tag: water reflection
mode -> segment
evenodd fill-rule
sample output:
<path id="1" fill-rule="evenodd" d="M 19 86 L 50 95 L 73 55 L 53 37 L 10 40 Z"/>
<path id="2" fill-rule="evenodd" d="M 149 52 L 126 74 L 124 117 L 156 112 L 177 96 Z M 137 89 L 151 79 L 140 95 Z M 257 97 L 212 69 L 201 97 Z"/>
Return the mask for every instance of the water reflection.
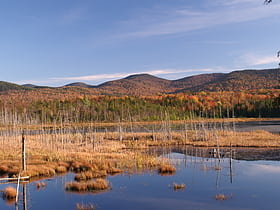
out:
<path id="1" fill-rule="evenodd" d="M 27 184 L 22 184 L 22 191 L 19 195 L 19 197 L 22 193 L 22 198 L 19 198 L 18 202 L 15 203 L 15 209 L 18 210 L 22 209 L 24 210 L 28 210 L 28 200 L 27 196 L 28 198 L 27 193 Z"/>
<path id="2" fill-rule="evenodd" d="M 266 131 L 277 134 L 280 134 L 280 120 L 262 120 L 260 121 L 256 121 L 234 122 L 209 122 L 205 121 L 197 122 L 188 122 L 184 123 L 182 122 L 170 123 L 170 127 L 172 131 L 176 131 L 180 132 L 186 130 L 229 130 L 241 132 L 244 131 L 249 132 L 247 131 L 261 130 Z M 63 133 L 77 133 L 77 129 L 78 131 L 84 134 L 86 133 L 97 132 L 105 133 L 110 132 L 118 132 L 120 128 L 119 125 L 103 125 L 105 126 L 100 125 L 93 128 L 93 126 L 85 126 L 72 128 L 70 127 L 60 128 L 52 127 L 48 127 L 41 129 L 34 129 L 26 131 L 26 135 L 50 134 Z M 165 125 L 159 123 L 157 124 L 146 124 L 142 125 L 134 124 L 133 127 L 133 131 L 130 124 L 124 124 L 121 129 L 125 132 L 135 132 L 135 133 L 148 132 L 152 133 L 155 131 L 162 131 Z M 2 136 L 6 136 L 21 135 L 21 130 L 1 130 L 0 133 Z"/>
<path id="3" fill-rule="evenodd" d="M 163 148 L 157 147 L 152 147 L 148 150 L 150 154 L 159 155 L 166 155 L 174 153 L 177 153 L 185 155 L 189 159 L 198 158 L 196 157 L 207 158 L 231 158 L 237 160 L 249 160 L 253 161 L 260 160 L 275 160 L 279 161 L 280 159 L 280 149 L 253 148 L 249 148 L 243 147 L 242 148 L 236 147 L 231 148 L 229 147 L 219 148 L 217 151 L 217 148 L 207 147 L 201 147 L 183 146 L 173 147 L 175 146 L 171 147 L 167 147 Z"/>
<path id="4" fill-rule="evenodd" d="M 260 164 L 250 164 L 247 171 L 246 170 L 247 175 L 254 176 L 261 174 L 264 175 L 264 174 L 269 175 L 279 175 L 280 173 L 280 165 L 268 165 L 264 163 L 265 164 L 258 163 Z"/>
<path id="5" fill-rule="evenodd" d="M 51 179 L 45 180 L 46 186 L 38 190 L 36 184 L 30 183 L 21 185 L 21 195 L 18 209 L 31 210 L 38 210 L 75 209 L 77 203 L 92 204 L 98 209 L 104 210 L 111 209 L 133 209 L 137 210 L 148 209 L 178 209 L 275 209 L 279 209 L 280 201 L 279 197 L 280 191 L 280 166 L 279 161 L 263 160 L 255 160 L 247 161 L 242 159 L 252 159 L 267 154 L 275 154 L 277 159 L 278 153 L 274 150 L 270 151 L 266 150 L 258 150 L 244 148 L 240 150 L 235 148 L 235 152 L 232 158 L 228 152 L 229 148 L 220 148 L 224 155 L 220 158 L 214 157 L 214 154 L 210 152 L 210 148 L 203 148 L 185 147 L 183 148 L 152 148 L 150 152 L 169 159 L 177 168 L 176 173 L 172 176 L 161 176 L 156 173 L 158 172 L 129 175 L 125 174 L 107 177 L 113 187 L 111 191 L 99 194 L 87 193 L 83 194 L 69 193 L 65 192 L 65 184 L 70 181 L 74 181 L 74 174 L 70 173 L 64 176 L 55 177 Z M 0 209 L 15 209 L 14 205 L 7 205 L 4 201 L 0 201 Z M 173 183 L 186 184 L 183 190 L 174 191 Z M 7 186 L 16 184 L 1 184 L 0 189 L 5 189 Z M 225 199 L 217 199 L 217 195 L 221 196 L 225 196 Z"/>

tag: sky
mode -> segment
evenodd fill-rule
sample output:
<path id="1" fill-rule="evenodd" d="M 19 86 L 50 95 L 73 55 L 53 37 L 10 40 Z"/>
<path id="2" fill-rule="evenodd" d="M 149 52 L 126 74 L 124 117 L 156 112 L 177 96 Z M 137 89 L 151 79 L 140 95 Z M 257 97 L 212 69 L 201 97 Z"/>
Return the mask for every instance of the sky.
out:
<path id="1" fill-rule="evenodd" d="M 0 0 L 0 80 L 21 84 L 47 85 L 56 87 L 75 82 L 82 82 L 93 85 L 97 85 L 107 81 L 122 78 L 132 74 L 148 73 L 159 77 L 173 80 L 203 73 L 230 72 L 235 70 L 252 69 L 277 68 L 280 61 L 276 54 L 280 48 L 280 1 L 276 0 L 268 5 L 264 5 L 262 0 L 23 0 Z"/>

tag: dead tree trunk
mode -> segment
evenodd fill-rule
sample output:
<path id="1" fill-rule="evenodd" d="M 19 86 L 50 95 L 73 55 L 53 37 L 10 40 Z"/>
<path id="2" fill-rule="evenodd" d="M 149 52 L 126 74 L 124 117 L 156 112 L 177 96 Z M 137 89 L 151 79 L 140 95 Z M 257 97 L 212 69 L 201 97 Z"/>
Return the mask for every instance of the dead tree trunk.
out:
<path id="1" fill-rule="evenodd" d="M 26 155 L 25 140 L 25 134 L 23 130 L 22 135 L 22 170 L 25 171 L 26 169 Z"/>

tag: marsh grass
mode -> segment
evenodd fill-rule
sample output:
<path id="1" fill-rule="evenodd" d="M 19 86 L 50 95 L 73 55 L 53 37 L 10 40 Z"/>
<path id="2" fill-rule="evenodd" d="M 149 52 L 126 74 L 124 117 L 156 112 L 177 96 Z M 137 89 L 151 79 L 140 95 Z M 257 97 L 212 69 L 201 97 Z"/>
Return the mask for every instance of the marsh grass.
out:
<path id="1" fill-rule="evenodd" d="M 43 188 L 46 187 L 46 183 L 44 182 L 36 182 L 35 185 L 38 191 L 39 190 Z"/>
<path id="2" fill-rule="evenodd" d="M 220 166 L 216 166 L 213 168 L 217 171 L 223 170 L 222 169 L 222 167 Z"/>
<path id="3" fill-rule="evenodd" d="M 215 197 L 216 200 L 220 200 L 221 201 L 229 199 L 231 196 L 232 195 L 219 194 L 218 193 Z"/>
<path id="4" fill-rule="evenodd" d="M 220 147 L 231 147 L 229 146 L 238 147 L 262 147 L 271 148 L 280 147 L 280 139 L 278 134 L 274 134 L 266 131 L 259 131 L 259 130 L 248 132 L 237 132 L 229 130 L 188 130 L 187 133 L 188 133 L 187 138 L 183 132 L 171 132 L 172 139 L 167 139 L 160 133 L 153 133 L 156 137 L 157 141 L 150 139 L 151 133 L 144 133 L 134 134 L 138 140 L 134 141 L 125 140 L 126 138 L 124 134 L 123 139 L 128 148 L 141 149 L 145 149 L 152 146 L 158 146 L 181 145 L 199 146 L 206 147 L 217 147 L 217 141 Z"/>
<path id="5" fill-rule="evenodd" d="M 66 173 L 68 171 L 67 167 L 60 165 L 55 168 L 56 173 Z"/>
<path id="6" fill-rule="evenodd" d="M 174 175 L 176 171 L 176 168 L 168 164 L 161 164 L 159 168 L 158 169 L 158 173 L 161 175 Z"/>
<path id="7" fill-rule="evenodd" d="M 83 173 L 76 174 L 74 178 L 74 180 L 80 182 L 80 181 L 84 181 L 89 180 L 93 178 L 92 172 L 81 172 Z"/>
<path id="8" fill-rule="evenodd" d="M 160 162 L 155 156 L 151 156 L 138 151 L 134 151 L 126 148 L 124 143 L 117 141 L 104 140 L 93 148 L 89 141 L 87 144 L 77 144 L 85 138 L 79 139 L 76 134 L 74 140 L 61 142 L 60 138 L 67 138 L 64 134 L 57 135 L 57 139 L 54 138 L 55 136 L 51 134 L 46 134 L 42 136 L 38 135 L 26 135 L 27 166 L 27 170 L 22 172 L 21 176 L 30 176 L 31 178 L 40 177 L 46 177 L 53 176 L 56 174 L 72 171 L 76 173 L 91 171 L 93 179 L 106 176 L 108 174 L 114 174 L 121 173 L 125 171 L 139 171 L 148 168 L 150 169 L 158 166 Z M 21 148 L 21 135 L 17 136 L 12 136 L 5 141 L 1 141 L 1 135 L 0 138 L 0 175 L 8 175 L 8 177 L 17 177 L 19 172 L 21 171 L 21 158 L 20 154 Z"/>
<path id="9" fill-rule="evenodd" d="M 95 167 L 95 166 L 85 162 L 74 161 L 72 162 L 71 163 L 71 167 L 70 167 L 72 171 L 77 172 L 75 173 L 83 172 L 87 171 L 94 167 Z"/>
<path id="10" fill-rule="evenodd" d="M 173 183 L 173 187 L 174 191 L 182 190 L 185 189 L 186 185 L 185 184 L 181 184 Z"/>
<path id="11" fill-rule="evenodd" d="M 81 203 L 83 204 L 77 203 L 76 206 L 76 210 L 94 210 L 95 208 L 93 204 L 85 204 Z"/>
<path id="12" fill-rule="evenodd" d="M 3 192 L 3 198 L 6 200 L 15 200 L 16 198 L 17 192 L 15 188 L 10 186 L 6 188 L 5 188 Z"/>
<path id="13" fill-rule="evenodd" d="M 81 181 L 85 181 L 90 180 L 94 178 L 103 178 L 107 176 L 107 172 L 104 170 L 97 170 L 93 171 L 89 171 L 83 172 L 76 174 L 74 178 L 76 182 L 77 181 L 79 182 Z"/>
<path id="14" fill-rule="evenodd" d="M 217 147 L 217 141 L 220 147 L 232 146 L 233 147 L 264 147 L 269 148 L 280 147 L 280 140 L 279 135 L 263 131 L 247 132 L 237 132 L 226 130 L 187 130 L 187 136 L 185 132 L 177 131 L 179 132 L 169 131 L 169 139 L 164 132 L 155 132 L 157 131 L 142 133 L 122 132 L 122 141 L 119 141 L 119 132 L 89 132 L 84 134 L 80 131 L 74 132 L 56 132 L 52 134 L 45 133 L 33 135 L 26 135 L 27 166 L 27 170 L 22 173 L 22 176 L 38 177 L 49 176 L 70 171 L 77 173 L 91 171 L 93 179 L 111 174 L 126 172 L 137 172 L 149 169 L 150 170 L 157 169 L 160 165 L 167 161 L 145 153 L 146 149 L 153 146 L 187 145 L 207 147 Z M 0 136 L 0 175 L 6 174 L 10 177 L 16 177 L 21 170 L 21 135 L 18 135 L 18 128 L 15 128 L 15 135 Z M 175 173 L 176 169 L 166 169 L 162 168 L 157 171 L 162 175 L 170 175 Z M 70 125 L 66 125 L 70 128 Z"/>
<path id="15" fill-rule="evenodd" d="M 104 179 L 99 178 L 94 181 L 80 182 L 73 182 L 67 183 L 65 188 L 67 191 L 76 192 L 84 192 L 101 191 L 108 190 L 110 189 L 110 185 L 108 181 Z"/>
<path id="16" fill-rule="evenodd" d="M 112 167 L 108 169 L 107 168 L 107 173 L 111 175 L 123 173 L 123 170 L 113 167 Z"/>

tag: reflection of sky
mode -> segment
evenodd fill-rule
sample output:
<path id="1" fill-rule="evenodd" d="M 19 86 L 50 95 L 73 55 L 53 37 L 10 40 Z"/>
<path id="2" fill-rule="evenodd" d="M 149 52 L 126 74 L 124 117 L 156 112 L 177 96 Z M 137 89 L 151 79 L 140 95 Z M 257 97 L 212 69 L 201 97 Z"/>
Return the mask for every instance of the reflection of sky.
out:
<path id="1" fill-rule="evenodd" d="M 266 163 L 255 164 L 257 163 L 249 164 L 248 165 L 248 166 L 245 172 L 246 174 L 250 176 L 258 175 L 279 175 L 280 177 L 280 166 L 278 162 L 267 162 L 269 163 L 264 164 Z"/>
<path id="2" fill-rule="evenodd" d="M 73 180 L 73 174 L 63 177 L 46 181 L 47 186 L 38 192 L 33 182 L 28 187 L 28 192 L 29 210 L 38 209 L 42 210 L 71 209 L 75 209 L 76 203 L 92 203 L 96 205 L 97 209 L 104 210 L 118 209 L 122 210 L 129 209 L 139 210 L 145 209 L 145 210 L 194 209 L 267 209 L 279 209 L 280 203 L 280 164 L 276 161 L 239 161 L 233 160 L 232 177 L 233 182 L 231 184 L 230 175 L 229 159 L 225 159 L 220 162 L 216 159 L 186 156 L 177 153 L 167 156 L 176 162 L 177 173 L 173 176 L 161 176 L 156 173 L 131 175 L 119 175 L 108 178 L 112 185 L 112 191 L 96 194 L 88 194 L 65 193 L 64 188 L 66 182 Z M 186 184 L 185 190 L 174 192 L 172 187 L 174 183 L 180 184 L 182 183 Z M 215 195 L 221 193 L 231 197 L 225 201 L 215 201 Z M 4 201 L 0 200 L 0 209 L 14 209 L 14 206 L 7 206 Z M 221 170 L 215 170 L 215 166 L 221 166 Z M 0 189 L 4 189 L 6 185 L 0 185 Z"/>

